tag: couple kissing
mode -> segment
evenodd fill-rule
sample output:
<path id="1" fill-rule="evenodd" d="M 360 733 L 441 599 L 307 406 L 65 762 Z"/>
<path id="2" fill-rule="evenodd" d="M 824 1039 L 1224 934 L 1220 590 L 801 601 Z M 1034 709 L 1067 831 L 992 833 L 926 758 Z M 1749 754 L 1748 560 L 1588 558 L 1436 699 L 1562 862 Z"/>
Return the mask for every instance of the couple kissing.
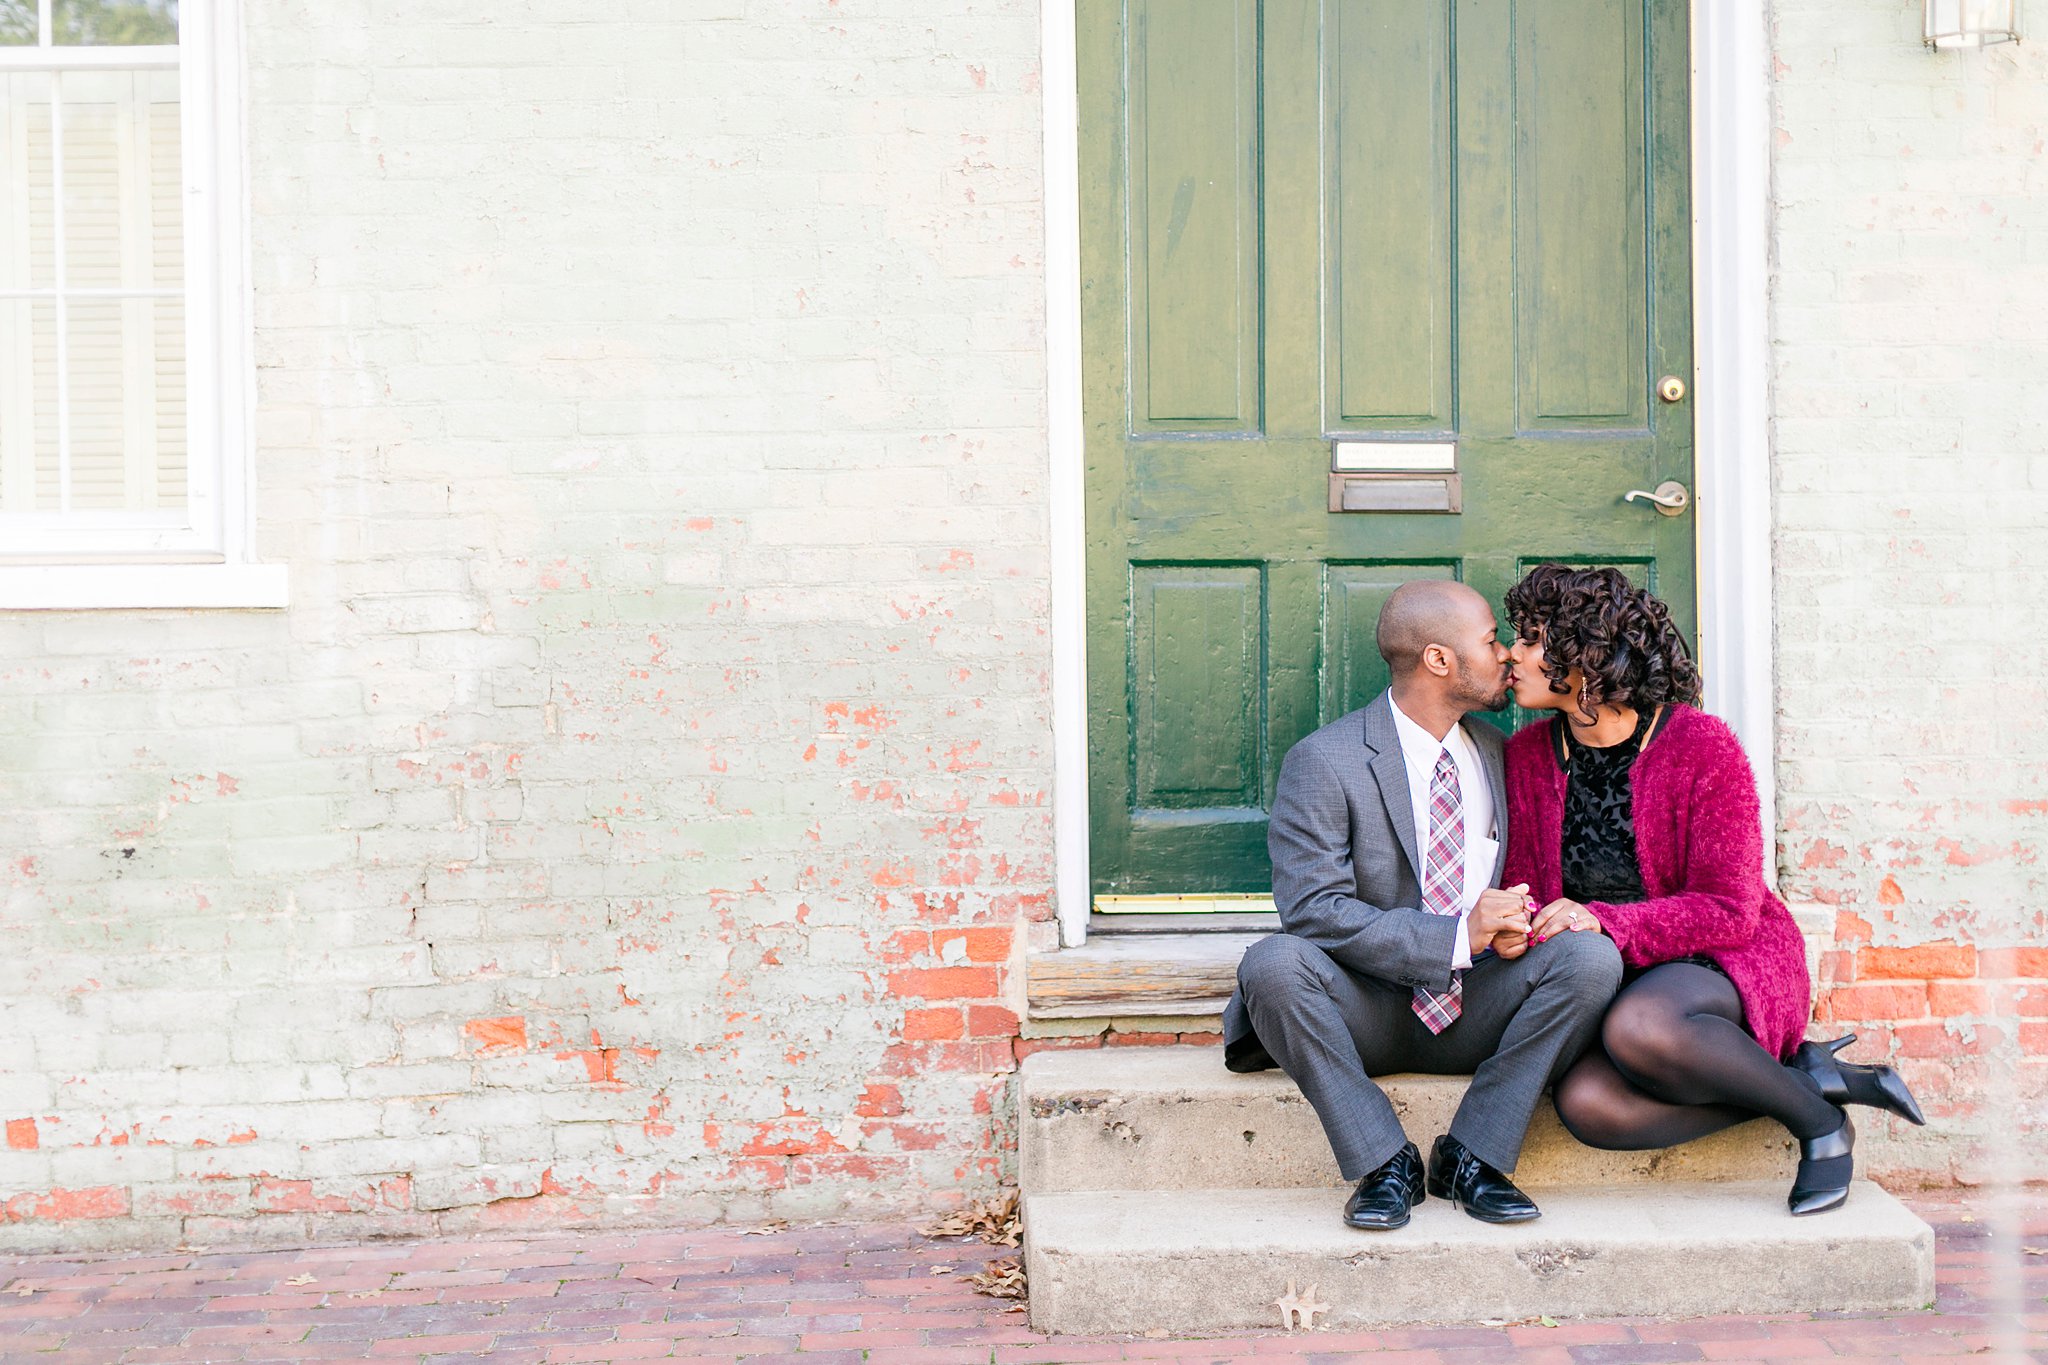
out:
<path id="1" fill-rule="evenodd" d="M 1783 1124 L 1801 1146 L 1789 1209 L 1798 1216 L 1840 1207 L 1852 1182 L 1855 1130 L 1845 1106 L 1875 1105 L 1920 1124 L 1920 1110 L 1894 1070 L 1839 1061 L 1849 1041 L 1802 1042 L 1812 1004 L 1802 939 L 1786 907 L 1765 885 L 1760 809 L 1753 773 L 1732 730 L 1700 709 L 1701 679 L 1665 604 L 1612 569 L 1538 566 L 1505 595 L 1515 643 L 1503 647 L 1493 609 L 1470 587 L 1440 580 L 1403 583 L 1383 605 L 1375 637 L 1392 685 L 1369 704 L 1304 737 L 1284 758 L 1268 831 L 1275 903 L 1283 928 L 1246 951 L 1224 1019 L 1225 1065 L 1238 1072 L 1281 1067 L 1314 1106 L 1346 1181 L 1356 1183 L 1343 1215 L 1357 1229 L 1398 1229 L 1428 1192 L 1489 1223 L 1527 1222 L 1541 1211 L 1509 1178 L 1546 1087 L 1566 1129 L 1589 1146 L 1630 1151 L 1670 1146 L 1764 1115 Z M 1406 1071 L 1473 1076 L 1447 1133 L 1436 1136 L 1427 1165 L 1372 1077 Z M 1539 718 L 1508 739 L 1470 713 L 1501 710 L 1510 699 Z"/>

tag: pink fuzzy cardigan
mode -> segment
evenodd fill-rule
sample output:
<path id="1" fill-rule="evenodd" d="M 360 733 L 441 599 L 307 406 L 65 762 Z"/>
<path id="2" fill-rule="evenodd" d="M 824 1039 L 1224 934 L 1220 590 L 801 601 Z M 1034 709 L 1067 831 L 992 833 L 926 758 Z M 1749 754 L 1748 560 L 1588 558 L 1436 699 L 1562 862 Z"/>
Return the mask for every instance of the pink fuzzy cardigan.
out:
<path id="1" fill-rule="evenodd" d="M 1787 908 L 1763 883 L 1760 807 L 1753 773 L 1738 740 L 1721 719 L 1677 704 L 1632 766 L 1632 815 L 1640 868 L 1648 899 L 1627 905 L 1590 905 L 1629 967 L 1644 967 L 1700 953 L 1724 968 L 1738 991 L 1749 1030 L 1764 1048 L 1786 1060 L 1801 1041 L 1811 1012 L 1811 990 L 1802 938 Z M 1527 724 L 1505 748 L 1509 841 L 1503 885 L 1527 884 L 1540 904 L 1562 896 L 1561 845 L 1566 775 L 1556 760 L 1550 721 Z"/>

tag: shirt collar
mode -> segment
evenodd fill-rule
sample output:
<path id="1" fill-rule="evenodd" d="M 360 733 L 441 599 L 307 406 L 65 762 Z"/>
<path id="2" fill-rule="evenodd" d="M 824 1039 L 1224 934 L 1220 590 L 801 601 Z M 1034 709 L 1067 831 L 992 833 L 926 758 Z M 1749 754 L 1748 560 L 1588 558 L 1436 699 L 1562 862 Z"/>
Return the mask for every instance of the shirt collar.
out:
<path id="1" fill-rule="evenodd" d="M 1389 693 L 1388 702 L 1405 757 L 1410 764 L 1425 772 L 1432 771 L 1440 754 L 1448 750 L 1457 758 L 1457 748 L 1462 747 L 1464 740 L 1461 724 L 1455 724 L 1440 742 L 1404 713 Z"/>

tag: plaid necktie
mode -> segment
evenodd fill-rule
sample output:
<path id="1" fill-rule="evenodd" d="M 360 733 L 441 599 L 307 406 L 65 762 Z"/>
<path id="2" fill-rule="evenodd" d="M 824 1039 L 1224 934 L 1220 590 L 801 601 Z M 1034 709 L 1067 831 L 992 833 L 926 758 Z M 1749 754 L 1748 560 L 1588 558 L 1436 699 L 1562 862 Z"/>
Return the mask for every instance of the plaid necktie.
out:
<path id="1" fill-rule="evenodd" d="M 1422 883 L 1422 908 L 1432 914 L 1457 916 L 1463 879 L 1465 842 L 1461 793 L 1454 759 L 1446 749 L 1435 764 L 1430 790 L 1429 827 Z M 1459 1018 L 1462 1011 L 1462 972 L 1453 972 L 1449 991 L 1441 994 L 1418 987 L 1413 990 L 1412 1009 L 1431 1032 L 1437 1035 Z"/>

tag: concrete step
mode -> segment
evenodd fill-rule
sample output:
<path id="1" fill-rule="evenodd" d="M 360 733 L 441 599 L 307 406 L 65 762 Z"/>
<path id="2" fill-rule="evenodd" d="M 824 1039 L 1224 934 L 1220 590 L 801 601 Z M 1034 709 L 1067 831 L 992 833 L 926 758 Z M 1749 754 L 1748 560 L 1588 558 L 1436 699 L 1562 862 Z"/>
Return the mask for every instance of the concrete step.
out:
<path id="1" fill-rule="evenodd" d="M 1136 1047 L 1037 1052 L 1022 1063 L 1021 1187 L 1029 1194 L 1101 1190 L 1335 1188 L 1343 1182 L 1318 1121 L 1296 1085 L 1278 1070 L 1239 1076 L 1224 1070 L 1220 1047 Z M 1535 1116 L 1515 1179 L 1530 1190 L 1553 1186 L 1753 1180 L 1787 1187 L 1796 1164 L 1796 1145 L 1780 1125 L 1762 1120 L 1668 1150 L 1632 1153 L 1598 1151 L 1581 1145 L 1564 1130 L 1546 1101 Z M 1448 1126 L 1469 1078 L 1408 1075 L 1381 1079 L 1410 1137 L 1424 1151 Z"/>
<path id="2" fill-rule="evenodd" d="M 1784 1209 L 1785 1183 L 1776 1181 L 1547 1189 L 1539 1195 L 1545 1215 L 1531 1224 L 1483 1225 L 1442 1200 L 1425 1200 L 1407 1227 L 1390 1233 L 1362 1233 L 1341 1224 L 1342 1196 L 1331 1190 L 1236 1189 L 1030 1193 L 1023 1202 L 1032 1327 L 1049 1333 L 1230 1332 L 1281 1325 L 1275 1302 L 1290 1281 L 1330 1306 L 1315 1325 L 1340 1328 L 1399 1322 L 1464 1324 L 1535 1316 L 1676 1315 L 1913 1309 L 1934 1299 L 1933 1236 L 1928 1226 L 1877 1186 L 1858 1181 L 1844 1209 L 1796 1220 Z"/>

